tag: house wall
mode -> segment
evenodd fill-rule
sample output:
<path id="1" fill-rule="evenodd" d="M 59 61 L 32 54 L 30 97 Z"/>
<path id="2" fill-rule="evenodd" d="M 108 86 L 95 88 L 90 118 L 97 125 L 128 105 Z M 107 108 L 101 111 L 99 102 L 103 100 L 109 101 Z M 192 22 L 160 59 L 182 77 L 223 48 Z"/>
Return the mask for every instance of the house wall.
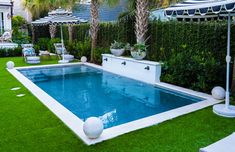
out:
<path id="1" fill-rule="evenodd" d="M 11 30 L 12 28 L 11 12 L 11 6 L 6 6 L 9 5 L 10 5 L 10 0 L 1 0 L 0 5 L 0 14 L 3 13 L 3 22 L 4 20 L 3 25 L 4 28 L 3 31 L 7 30 Z M 1 30 L 0 28 L 0 32 L 1 34 Z"/>
<path id="2" fill-rule="evenodd" d="M 23 4 L 23 0 L 14 0 L 13 15 L 16 16 L 16 15 L 19 16 L 23 16 L 21 17 L 25 18 L 26 21 L 30 23 L 32 20 L 32 16 L 30 12 L 28 10 L 24 9 L 22 2 Z"/>

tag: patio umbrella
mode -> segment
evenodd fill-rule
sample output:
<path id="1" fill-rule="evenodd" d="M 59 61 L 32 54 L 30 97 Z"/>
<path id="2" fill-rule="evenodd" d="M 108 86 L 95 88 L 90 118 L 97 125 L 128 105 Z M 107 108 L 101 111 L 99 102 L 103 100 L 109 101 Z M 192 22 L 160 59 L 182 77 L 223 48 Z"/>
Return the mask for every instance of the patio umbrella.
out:
<path id="1" fill-rule="evenodd" d="M 73 16 L 72 17 L 72 12 L 70 11 L 65 10 L 61 8 L 56 9 L 48 13 L 48 16 L 41 18 L 32 22 L 32 26 L 41 26 L 53 24 L 56 25 L 60 25 L 61 39 L 62 48 L 63 59 L 58 62 L 61 63 L 67 63 L 68 61 L 64 59 L 64 55 L 65 49 L 64 45 L 63 30 L 62 25 L 67 24 L 67 25 L 72 24 L 78 24 L 87 22 L 87 20 L 81 19 L 77 17 Z"/>
<path id="2" fill-rule="evenodd" d="M 227 17 L 228 19 L 228 23 L 227 44 L 227 53 L 226 60 L 227 64 L 226 75 L 226 93 L 225 104 L 219 104 L 214 106 L 213 109 L 214 113 L 226 117 L 235 117 L 235 106 L 230 105 L 229 85 L 230 67 L 231 58 L 230 53 L 230 44 L 231 16 L 235 16 L 235 0 L 188 0 L 170 7 L 165 9 L 165 15 L 169 17 L 173 16 L 177 18 L 182 18 L 186 17 L 193 18 L 207 18 L 209 14 L 212 17 L 216 16 L 221 17 Z"/>

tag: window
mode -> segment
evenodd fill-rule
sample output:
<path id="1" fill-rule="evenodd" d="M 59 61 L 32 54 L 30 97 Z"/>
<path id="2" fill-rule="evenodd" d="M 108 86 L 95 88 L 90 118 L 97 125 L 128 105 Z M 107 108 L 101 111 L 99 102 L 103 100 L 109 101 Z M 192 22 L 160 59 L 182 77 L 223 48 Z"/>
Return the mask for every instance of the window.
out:
<path id="1" fill-rule="evenodd" d="M 1 35 L 4 31 L 4 19 L 3 12 L 0 12 L 0 33 Z"/>

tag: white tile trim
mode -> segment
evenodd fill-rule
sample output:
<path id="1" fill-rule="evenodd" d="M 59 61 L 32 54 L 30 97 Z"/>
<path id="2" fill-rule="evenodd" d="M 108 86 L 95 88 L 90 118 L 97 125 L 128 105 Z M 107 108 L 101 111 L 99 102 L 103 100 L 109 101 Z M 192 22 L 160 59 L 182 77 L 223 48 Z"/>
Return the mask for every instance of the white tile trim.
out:
<path id="1" fill-rule="evenodd" d="M 76 65 L 83 64 L 81 63 L 71 63 L 62 65 L 60 64 L 50 65 L 21 67 L 13 69 L 8 69 L 9 72 L 19 81 L 36 97 L 50 110 L 84 142 L 85 144 L 90 145 L 95 144 L 101 142 L 105 140 L 111 139 L 117 136 L 122 135 L 129 132 L 147 127 L 158 124 L 165 121 L 190 113 L 221 102 L 213 99 L 210 95 L 202 93 L 179 87 L 165 83 L 157 83 L 156 86 L 162 87 L 192 95 L 206 99 L 206 100 L 196 103 L 178 108 L 151 116 L 141 119 L 120 125 L 109 128 L 104 130 L 101 136 L 97 139 L 88 139 L 83 131 L 83 121 L 67 109 L 53 98 L 41 89 L 31 81 L 18 71 L 18 69 L 40 68 L 43 67 L 54 67 L 61 66 Z M 85 63 L 85 65 L 91 66 L 102 70 L 102 67 L 94 64 L 89 63 Z"/>

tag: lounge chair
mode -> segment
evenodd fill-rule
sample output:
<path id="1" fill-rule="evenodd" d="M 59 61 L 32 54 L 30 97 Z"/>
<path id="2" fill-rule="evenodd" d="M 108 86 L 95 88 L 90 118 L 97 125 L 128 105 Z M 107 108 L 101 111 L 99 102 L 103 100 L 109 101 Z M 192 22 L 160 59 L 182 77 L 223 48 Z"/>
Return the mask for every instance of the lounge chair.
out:
<path id="1" fill-rule="evenodd" d="M 225 138 L 218 141 L 213 144 L 208 146 L 209 147 L 202 148 L 201 147 L 200 152 L 235 152 L 235 145 L 234 147 L 235 141 L 235 131 L 234 133 Z"/>
<path id="2" fill-rule="evenodd" d="M 40 57 L 36 56 L 35 49 L 34 51 L 33 44 L 23 44 L 21 45 L 22 47 L 22 54 L 24 58 L 26 63 L 31 64 L 39 64 L 40 62 Z"/>
<path id="3" fill-rule="evenodd" d="M 12 32 L 14 31 L 10 30 L 9 31 L 5 31 L 0 38 L 0 42 L 12 42 Z"/>
<path id="4" fill-rule="evenodd" d="M 74 60 L 74 56 L 69 54 L 66 50 L 65 46 L 64 48 L 62 44 L 63 43 L 55 43 L 54 46 L 55 46 L 56 54 L 60 56 L 61 56 L 61 58 L 65 59 L 63 60 L 68 60 L 69 62 Z M 63 52 L 64 50 L 64 54 L 63 56 Z"/>

